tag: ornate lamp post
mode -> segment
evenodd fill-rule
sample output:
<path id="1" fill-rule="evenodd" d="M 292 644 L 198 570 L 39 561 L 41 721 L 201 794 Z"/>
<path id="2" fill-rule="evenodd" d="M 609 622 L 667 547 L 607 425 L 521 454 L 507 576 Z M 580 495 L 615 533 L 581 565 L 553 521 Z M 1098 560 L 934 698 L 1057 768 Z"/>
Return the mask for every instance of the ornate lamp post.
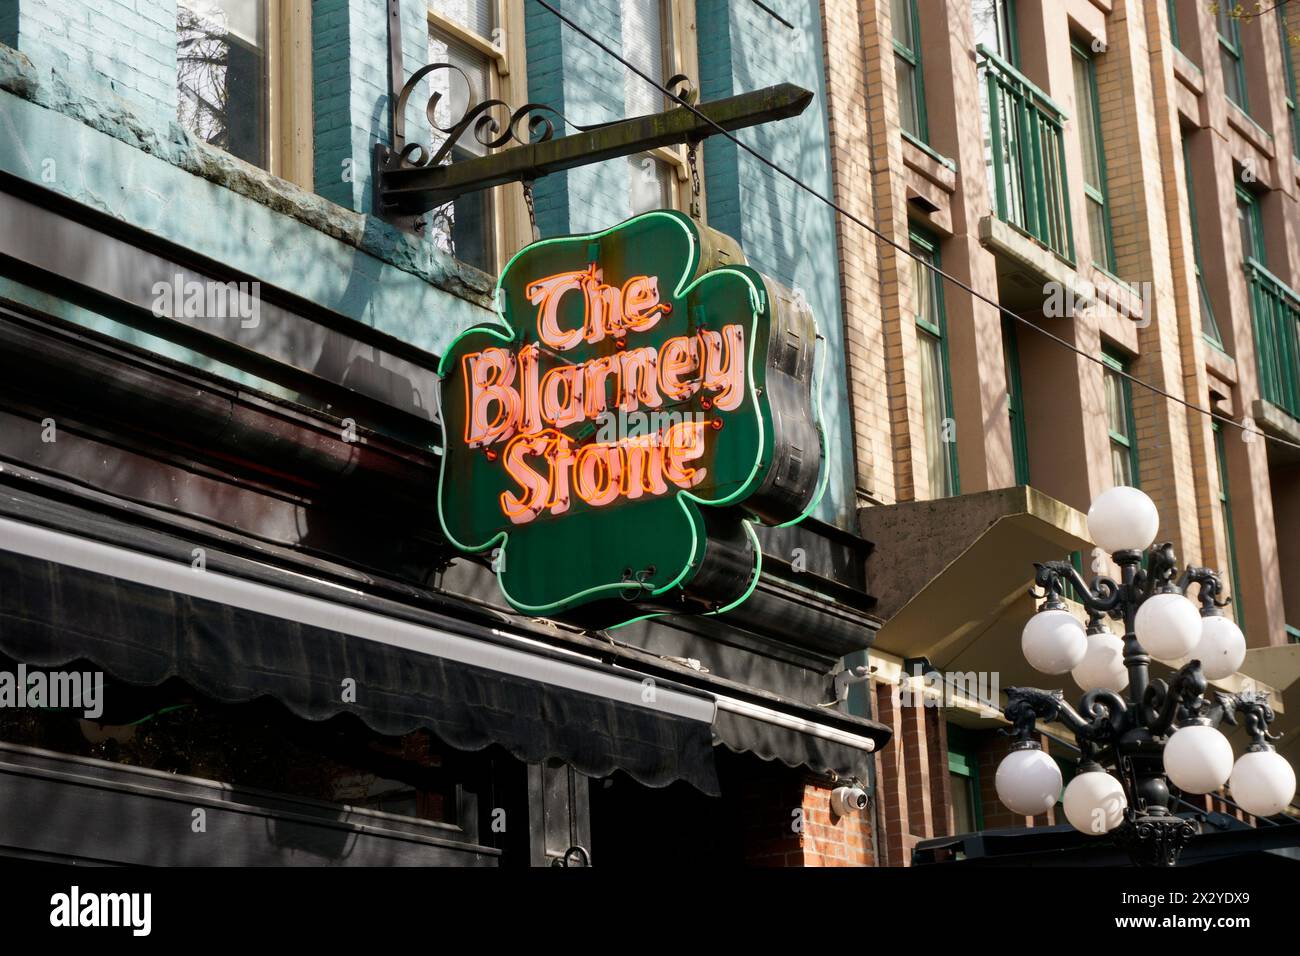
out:
<path id="1" fill-rule="evenodd" d="M 1199 824 L 1174 813 L 1175 792 L 1206 795 L 1228 784 L 1236 804 L 1257 817 L 1273 816 L 1289 804 L 1296 791 L 1295 771 L 1270 745 L 1273 714 L 1264 694 L 1207 695 L 1207 679 L 1225 678 L 1236 671 L 1245 658 L 1246 639 L 1234 622 L 1222 615 L 1221 580 L 1213 570 L 1188 566 L 1175 580 L 1177 564 L 1171 544 L 1153 546 L 1159 519 L 1152 500 L 1135 488 L 1115 487 L 1099 496 L 1088 513 L 1089 529 L 1095 542 L 1109 553 L 1120 570 L 1119 580 L 1097 576 L 1090 588 L 1072 564 L 1062 561 L 1038 564 L 1034 596 L 1044 601 L 1024 629 L 1021 648 L 1032 667 L 1049 674 L 1070 673 L 1085 692 L 1076 711 L 1059 691 L 1009 687 L 1004 712 L 1016 741 L 995 774 L 999 800 L 1015 812 L 1035 816 L 1054 806 L 1063 784 L 1060 771 L 1032 737 L 1036 721 L 1060 721 L 1073 733 L 1081 753 L 1079 770 L 1062 797 L 1065 816 L 1075 828 L 1089 835 L 1113 834 L 1139 865 L 1175 865 L 1185 843 L 1199 832 Z M 1241 714 L 1253 742 L 1234 766 L 1231 744 L 1217 728 L 1224 719 L 1235 725 Z M 1062 597 L 1069 582 L 1090 616 L 1087 628 L 1070 613 Z M 1175 665 L 1186 660 L 1169 681 L 1148 677 L 1152 659 Z M 1122 641 L 1103 625 L 1106 616 L 1124 623 Z M 1196 584 L 1200 609 L 1186 594 Z"/>

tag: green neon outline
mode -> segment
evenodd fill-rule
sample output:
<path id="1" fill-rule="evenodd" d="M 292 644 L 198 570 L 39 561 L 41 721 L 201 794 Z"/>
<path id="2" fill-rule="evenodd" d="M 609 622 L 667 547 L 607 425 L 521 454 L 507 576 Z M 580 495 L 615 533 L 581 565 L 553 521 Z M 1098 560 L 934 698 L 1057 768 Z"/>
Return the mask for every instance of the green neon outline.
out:
<path id="1" fill-rule="evenodd" d="M 703 515 L 687 506 L 724 507 L 752 494 L 766 447 L 763 420 L 763 405 L 755 380 L 758 316 L 769 307 L 765 288 L 751 267 L 724 267 L 703 273 L 691 281 L 700 261 L 700 242 L 695 225 L 680 212 L 655 209 L 598 232 L 556 237 L 527 245 L 512 256 L 500 274 L 494 290 L 494 312 L 500 326 L 478 325 L 468 328 L 452 340 L 439 363 L 438 372 L 441 382 L 461 340 L 473 334 L 485 334 L 507 344 L 520 340 L 523 328 L 517 329 L 504 316 L 502 288 L 506 276 L 521 255 L 552 244 L 595 241 L 648 218 L 666 218 L 678 225 L 688 238 L 688 266 L 682 270 L 672 296 L 680 300 L 711 276 L 730 273 L 742 278 L 750 292 L 751 332 L 747 358 L 747 383 L 757 427 L 757 449 L 750 471 L 735 492 L 718 499 L 707 499 L 682 488 L 673 496 L 686 516 L 690 531 L 689 558 L 671 581 L 649 593 L 653 598 L 678 588 L 696 566 L 701 544 L 699 526 Z M 815 423 L 818 429 L 823 473 L 814 497 L 800 515 L 774 527 L 788 527 L 805 519 L 820 503 L 828 485 L 830 449 L 822 417 L 821 385 L 826 359 L 824 340 L 818 333 L 817 342 L 823 345 L 815 359 L 813 391 Z M 438 514 L 440 527 L 448 540 L 463 552 L 480 553 L 498 545 L 507 558 L 510 529 L 502 529 L 478 546 L 465 544 L 449 531 L 445 518 L 444 503 L 450 444 L 447 437 L 447 420 L 440 415 L 444 452 L 441 456 L 438 491 Z M 521 612 L 543 616 L 548 612 L 568 610 L 606 592 L 626 590 L 627 582 L 619 581 L 588 588 L 546 604 L 530 605 L 515 600 L 504 584 L 504 571 L 495 571 L 500 591 L 510 605 Z M 762 578 L 762 550 L 754 526 L 761 522 L 745 517 L 741 523 L 753 546 L 756 557 L 749 585 L 735 601 L 705 614 L 714 615 L 731 611 L 749 598 Z M 666 610 L 639 615 L 608 628 L 612 628 L 673 613 Z"/>

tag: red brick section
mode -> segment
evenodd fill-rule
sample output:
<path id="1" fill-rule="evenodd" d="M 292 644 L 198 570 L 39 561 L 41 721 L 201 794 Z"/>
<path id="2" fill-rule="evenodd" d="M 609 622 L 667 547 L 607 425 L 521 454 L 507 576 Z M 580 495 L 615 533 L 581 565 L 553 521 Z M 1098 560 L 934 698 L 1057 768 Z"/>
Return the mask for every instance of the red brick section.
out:
<path id="1" fill-rule="evenodd" d="M 930 788 L 932 807 L 933 835 L 938 836 L 953 834 L 953 816 L 952 797 L 948 764 L 947 722 L 941 708 L 926 708 L 925 713 L 926 736 L 930 744 L 928 748 Z"/>
<path id="2" fill-rule="evenodd" d="M 756 769 L 748 780 L 741 801 L 745 838 L 745 861 L 747 865 L 773 867 L 874 866 L 875 861 L 872 849 L 872 806 L 861 813 L 836 818 L 829 807 L 833 784 L 827 778 L 795 772 L 776 761 Z"/>

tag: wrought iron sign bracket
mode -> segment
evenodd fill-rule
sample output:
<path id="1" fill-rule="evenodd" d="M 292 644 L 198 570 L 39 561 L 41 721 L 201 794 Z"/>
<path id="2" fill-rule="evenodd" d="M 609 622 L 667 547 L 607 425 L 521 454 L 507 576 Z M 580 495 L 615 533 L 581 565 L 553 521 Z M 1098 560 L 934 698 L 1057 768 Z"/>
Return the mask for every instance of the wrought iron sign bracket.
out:
<path id="1" fill-rule="evenodd" d="M 389 0 L 390 118 L 391 142 L 374 145 L 374 211 L 388 219 L 401 220 L 432 210 L 462 195 L 509 183 L 532 180 L 556 172 L 678 144 L 696 144 L 722 130 L 729 132 L 799 115 L 810 104 L 814 93 L 791 84 L 783 84 L 696 105 L 696 95 L 685 75 L 674 76 L 665 84 L 680 105 L 659 113 L 591 126 L 577 125 L 551 106 L 528 102 L 515 109 L 499 98 L 478 101 L 464 72 L 451 63 L 429 63 L 403 82 L 399 2 Z M 442 108 L 443 92 L 434 87 L 424 111 L 434 132 L 443 136 L 436 149 L 405 141 L 405 114 L 408 103 L 419 83 L 443 71 L 468 91 L 468 105 L 461 116 L 448 124 Z M 451 162 L 452 151 L 469 134 L 488 155 Z M 578 132 L 556 137 L 556 122 Z"/>

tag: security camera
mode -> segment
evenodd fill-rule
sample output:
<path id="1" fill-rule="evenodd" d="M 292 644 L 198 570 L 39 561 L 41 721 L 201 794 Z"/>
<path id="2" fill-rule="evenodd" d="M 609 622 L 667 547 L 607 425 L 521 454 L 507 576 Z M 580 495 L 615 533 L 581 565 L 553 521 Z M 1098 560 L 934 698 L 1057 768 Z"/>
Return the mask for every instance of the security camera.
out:
<path id="1" fill-rule="evenodd" d="M 868 801 L 867 793 L 859 787 L 842 786 L 834 789 L 831 795 L 831 807 L 836 816 L 844 816 L 862 811 L 866 809 Z"/>

